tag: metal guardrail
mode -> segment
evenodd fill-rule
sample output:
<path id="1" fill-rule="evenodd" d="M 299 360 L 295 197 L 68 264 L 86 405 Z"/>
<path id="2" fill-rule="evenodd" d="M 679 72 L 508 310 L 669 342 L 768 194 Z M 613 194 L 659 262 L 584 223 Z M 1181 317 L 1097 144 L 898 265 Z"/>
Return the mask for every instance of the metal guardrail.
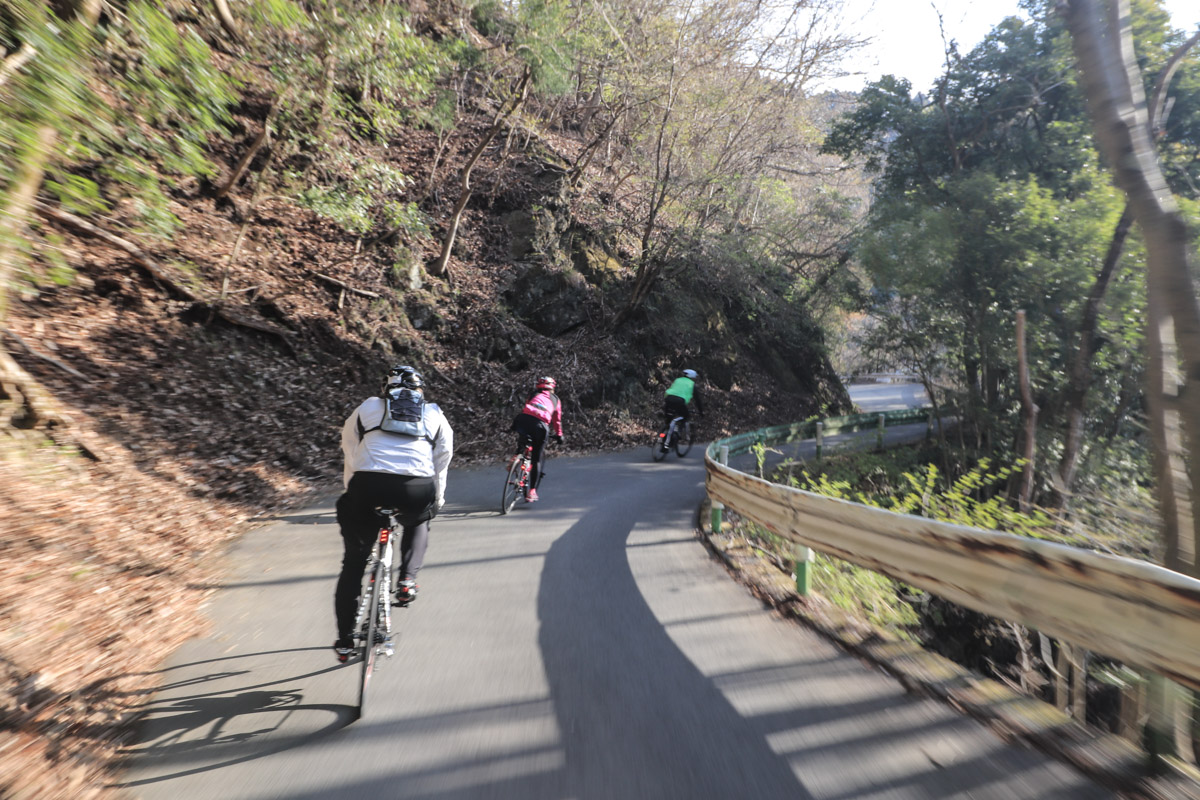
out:
<path id="1" fill-rule="evenodd" d="M 854 383 L 920 383 L 921 380 L 919 376 L 908 373 L 863 373 L 843 376 L 841 381 L 845 384 Z"/>
<path id="2" fill-rule="evenodd" d="M 1200 690 L 1200 581 L 1155 565 L 1059 544 L 885 511 L 776 484 L 743 473 L 717 461 L 716 455 L 727 445 L 729 454 L 745 453 L 756 444 L 779 444 L 807 437 L 815 421 L 765 428 L 714 442 L 706 450 L 706 485 L 710 498 L 786 539 L 893 577 L 985 614 L 1017 622 Z M 879 414 L 838 419 L 873 428 L 859 417 L 877 421 Z M 887 412 L 888 420 L 912 412 Z"/>
<path id="3" fill-rule="evenodd" d="M 885 425 L 911 424 L 923 422 L 932 424 L 930 409 L 918 408 L 833 417 L 769 427 L 723 439 L 710 445 L 709 450 L 715 453 L 714 447 L 721 445 L 730 446 L 729 455 L 744 454 L 757 444 L 784 444 L 814 438 L 818 423 L 822 424 L 825 434 L 842 433 L 878 429 L 882 417 Z"/>

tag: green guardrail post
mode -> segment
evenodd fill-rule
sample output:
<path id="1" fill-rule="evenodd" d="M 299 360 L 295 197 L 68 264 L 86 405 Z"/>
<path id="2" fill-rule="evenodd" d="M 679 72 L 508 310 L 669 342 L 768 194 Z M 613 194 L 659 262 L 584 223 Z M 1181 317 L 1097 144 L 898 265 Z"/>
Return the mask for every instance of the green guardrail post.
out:
<path id="1" fill-rule="evenodd" d="M 714 535 L 721 533 L 723 524 L 723 514 L 724 504 L 718 501 L 713 501 L 711 505 L 711 530 Z M 728 445 L 722 445 L 720 448 L 718 461 L 723 465 L 727 465 L 729 456 L 730 449 Z"/>
<path id="2" fill-rule="evenodd" d="M 818 461 L 822 458 L 823 446 L 823 438 L 824 426 L 823 422 L 816 422 L 815 441 L 815 457 Z"/>
<path id="3" fill-rule="evenodd" d="M 883 449 L 885 423 L 886 415 L 882 413 L 878 415 L 878 423 L 876 441 L 877 449 Z"/>
<path id="4" fill-rule="evenodd" d="M 798 594 L 803 597 L 808 596 L 811 590 L 811 574 L 810 567 L 812 556 L 812 549 L 806 546 L 796 546 L 795 581 Z"/>

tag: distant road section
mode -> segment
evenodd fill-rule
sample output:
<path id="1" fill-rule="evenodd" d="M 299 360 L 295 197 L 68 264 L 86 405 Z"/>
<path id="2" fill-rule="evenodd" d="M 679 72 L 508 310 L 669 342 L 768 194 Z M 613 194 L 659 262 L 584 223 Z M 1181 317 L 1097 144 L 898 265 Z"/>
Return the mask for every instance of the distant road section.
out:
<path id="1" fill-rule="evenodd" d="M 908 383 L 872 383 L 846 386 L 852 400 L 864 412 L 877 412 L 915 408 L 929 405 L 930 401 L 924 389 L 920 384 Z"/>

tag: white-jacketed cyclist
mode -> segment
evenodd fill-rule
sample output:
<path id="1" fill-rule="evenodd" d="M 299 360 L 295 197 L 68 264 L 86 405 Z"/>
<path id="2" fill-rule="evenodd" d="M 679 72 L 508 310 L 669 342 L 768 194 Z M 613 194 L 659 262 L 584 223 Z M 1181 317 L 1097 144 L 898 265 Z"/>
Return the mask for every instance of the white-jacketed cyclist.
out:
<path id="1" fill-rule="evenodd" d="M 395 602 L 407 606 L 417 595 L 416 576 L 423 564 L 429 536 L 429 522 L 443 505 L 449 464 L 453 454 L 453 430 L 437 405 L 424 401 L 424 379 L 413 367 L 400 365 L 391 369 L 379 396 L 369 397 L 347 418 L 342 431 L 345 491 L 337 501 L 336 511 L 344 548 L 341 571 L 335 592 L 335 613 L 338 635 L 333 647 L 340 661 L 346 661 L 353 652 L 352 629 L 359 599 L 363 573 L 381 523 L 374 510 L 378 507 L 397 509 L 397 521 L 404 527 L 400 545 L 400 571 Z"/>

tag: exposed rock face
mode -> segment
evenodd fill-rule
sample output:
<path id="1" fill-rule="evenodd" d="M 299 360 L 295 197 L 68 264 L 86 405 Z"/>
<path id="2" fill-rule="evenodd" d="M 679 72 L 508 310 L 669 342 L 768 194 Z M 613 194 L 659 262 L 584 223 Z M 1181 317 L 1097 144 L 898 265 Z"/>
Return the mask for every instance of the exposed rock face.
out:
<path id="1" fill-rule="evenodd" d="M 583 239 L 577 239 L 572 251 L 572 264 L 591 284 L 602 288 L 610 286 L 617 282 L 624 270 L 624 265 L 604 247 Z"/>
<path id="2" fill-rule="evenodd" d="M 528 267 L 505 293 L 505 301 L 520 320 L 540 334 L 551 337 L 560 336 L 588 322 L 589 318 L 587 310 L 592 300 L 592 288 L 579 272 L 542 264 L 533 264 Z"/>

